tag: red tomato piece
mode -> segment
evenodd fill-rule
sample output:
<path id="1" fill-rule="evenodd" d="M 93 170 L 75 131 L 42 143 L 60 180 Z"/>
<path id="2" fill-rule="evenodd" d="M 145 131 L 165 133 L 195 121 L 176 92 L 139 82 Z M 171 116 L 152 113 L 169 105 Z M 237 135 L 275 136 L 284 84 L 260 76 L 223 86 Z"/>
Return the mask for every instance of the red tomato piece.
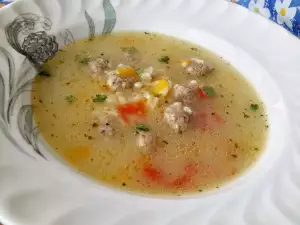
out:
<path id="1" fill-rule="evenodd" d="M 154 168 L 153 167 L 148 165 L 149 166 L 144 167 L 143 172 L 145 176 L 151 180 L 156 181 L 160 180 L 162 178 L 162 174 L 158 169 Z"/>
<path id="2" fill-rule="evenodd" d="M 198 88 L 198 94 L 200 98 L 207 97 L 206 93 L 200 88 Z"/>
<path id="3" fill-rule="evenodd" d="M 144 103 L 142 102 L 137 102 L 133 103 L 121 104 L 117 106 L 117 111 L 118 113 L 127 124 L 129 121 L 128 116 L 131 115 L 145 116 L 146 112 L 146 108 Z"/>

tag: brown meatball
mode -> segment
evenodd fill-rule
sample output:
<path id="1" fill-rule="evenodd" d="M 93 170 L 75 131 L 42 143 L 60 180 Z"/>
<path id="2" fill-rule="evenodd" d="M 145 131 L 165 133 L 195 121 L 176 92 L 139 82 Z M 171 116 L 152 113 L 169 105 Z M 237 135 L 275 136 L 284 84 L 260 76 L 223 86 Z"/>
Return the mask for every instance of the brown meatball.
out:
<path id="1" fill-rule="evenodd" d="M 137 80 L 136 78 L 132 77 L 124 77 L 124 78 L 119 76 L 116 72 L 112 72 L 108 73 L 107 85 L 113 90 L 115 91 L 121 89 L 127 89 L 132 88 L 134 84 Z"/>
<path id="2" fill-rule="evenodd" d="M 176 132 L 182 132 L 186 131 L 190 117 L 189 113 L 184 110 L 184 106 L 182 102 L 175 102 L 166 108 L 164 112 L 164 119 L 167 124 Z"/>
<path id="3" fill-rule="evenodd" d="M 187 65 L 184 65 L 185 68 L 188 73 L 193 74 L 199 76 L 204 76 L 210 73 L 215 69 L 205 63 L 203 60 L 195 58 L 192 58 L 191 61 L 192 62 Z"/>
<path id="4" fill-rule="evenodd" d="M 183 85 L 175 84 L 173 88 L 173 92 L 174 98 L 176 101 L 182 102 L 185 104 L 189 104 L 196 100 L 197 98 L 197 90 L 199 87 L 197 81 L 193 80 L 187 85 Z"/>
<path id="5" fill-rule="evenodd" d="M 93 75 L 99 75 L 103 74 L 103 72 L 111 67 L 110 63 L 109 62 L 109 61 L 99 57 L 100 58 L 94 59 L 96 60 L 91 61 L 88 63 L 89 67 L 90 70 Z"/>

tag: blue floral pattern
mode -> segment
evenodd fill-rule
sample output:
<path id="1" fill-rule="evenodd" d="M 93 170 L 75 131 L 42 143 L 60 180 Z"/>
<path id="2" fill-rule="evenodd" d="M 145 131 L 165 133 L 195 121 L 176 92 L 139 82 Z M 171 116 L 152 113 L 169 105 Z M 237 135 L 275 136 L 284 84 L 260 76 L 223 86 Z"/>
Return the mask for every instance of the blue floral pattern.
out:
<path id="1" fill-rule="evenodd" d="M 3 6 L 8 4 L 12 2 L 14 0 L 0 0 L 0 8 Z"/>
<path id="2" fill-rule="evenodd" d="M 277 23 L 285 28 L 291 32 L 298 37 L 300 37 L 300 0 L 229 0 L 250 9 L 250 10 L 260 14 L 265 17 Z"/>

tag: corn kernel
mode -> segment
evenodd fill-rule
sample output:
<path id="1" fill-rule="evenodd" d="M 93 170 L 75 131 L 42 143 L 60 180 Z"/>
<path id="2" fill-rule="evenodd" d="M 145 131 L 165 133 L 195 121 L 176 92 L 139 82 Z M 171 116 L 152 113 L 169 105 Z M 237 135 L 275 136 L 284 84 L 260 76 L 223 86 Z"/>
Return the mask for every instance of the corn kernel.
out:
<path id="1" fill-rule="evenodd" d="M 186 67 L 190 64 L 191 64 L 192 61 L 190 60 L 183 60 L 181 64 L 183 68 L 184 67 L 185 68 Z"/>
<path id="2" fill-rule="evenodd" d="M 116 71 L 117 71 L 118 74 L 122 77 L 138 77 L 138 75 L 135 70 L 134 68 L 130 67 L 118 67 Z"/>
<path id="3" fill-rule="evenodd" d="M 169 84 L 167 80 L 161 79 L 162 80 L 158 80 L 152 83 L 152 93 L 155 95 L 159 95 L 166 96 L 168 94 L 169 90 Z"/>

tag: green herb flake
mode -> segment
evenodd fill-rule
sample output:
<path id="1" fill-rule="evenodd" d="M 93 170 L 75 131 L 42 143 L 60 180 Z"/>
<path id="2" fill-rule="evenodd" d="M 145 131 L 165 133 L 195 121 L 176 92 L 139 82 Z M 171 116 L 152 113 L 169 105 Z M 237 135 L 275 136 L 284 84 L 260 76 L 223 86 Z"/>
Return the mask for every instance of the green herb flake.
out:
<path id="1" fill-rule="evenodd" d="M 75 61 L 76 61 L 81 64 L 86 65 L 89 63 L 91 58 L 89 57 L 78 55 L 75 56 Z"/>
<path id="2" fill-rule="evenodd" d="M 136 126 L 136 130 L 139 131 L 143 131 L 147 132 L 150 131 L 150 127 L 144 124 L 137 124 Z"/>
<path id="3" fill-rule="evenodd" d="M 207 96 L 212 97 L 216 96 L 215 89 L 214 91 L 213 87 L 210 87 L 206 86 L 202 88 L 203 91 Z"/>
<path id="4" fill-rule="evenodd" d="M 251 104 L 250 107 L 251 110 L 256 111 L 259 109 L 259 105 L 257 104 Z"/>
<path id="5" fill-rule="evenodd" d="M 106 95 L 98 94 L 97 93 L 96 97 L 93 98 L 93 102 L 104 102 L 107 98 L 107 96 Z"/>
<path id="6" fill-rule="evenodd" d="M 158 60 L 159 62 L 168 64 L 170 59 L 168 56 L 163 56 L 159 59 Z"/>
<path id="7" fill-rule="evenodd" d="M 137 68 L 136 71 L 137 74 L 139 75 L 143 73 L 144 71 L 144 69 L 142 68 Z"/>
<path id="8" fill-rule="evenodd" d="M 74 103 L 76 101 L 76 97 L 72 95 L 69 95 L 65 97 L 65 100 L 70 104 Z"/>

